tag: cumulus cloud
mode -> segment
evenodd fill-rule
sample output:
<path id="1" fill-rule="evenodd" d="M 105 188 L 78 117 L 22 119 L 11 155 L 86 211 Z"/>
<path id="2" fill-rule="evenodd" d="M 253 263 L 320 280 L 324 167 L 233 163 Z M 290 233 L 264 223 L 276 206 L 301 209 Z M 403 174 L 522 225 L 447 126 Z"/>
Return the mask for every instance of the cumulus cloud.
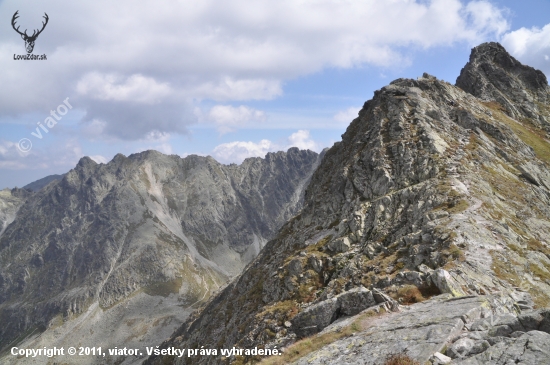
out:
<path id="1" fill-rule="evenodd" d="M 310 136 L 310 132 L 307 130 L 300 130 L 292 134 L 288 138 L 289 143 L 287 147 L 297 147 L 300 149 L 318 150 L 318 145 Z"/>
<path id="2" fill-rule="evenodd" d="M 277 80 L 253 79 L 244 79 L 238 80 L 229 77 L 225 77 L 219 80 L 206 82 L 200 85 L 188 88 L 184 93 L 185 96 L 193 98 L 209 98 L 217 101 L 240 100 L 269 100 L 282 94 L 281 81 Z"/>
<path id="3" fill-rule="evenodd" d="M 240 163 L 245 159 L 249 157 L 264 157 L 267 153 L 277 149 L 274 143 L 268 140 L 264 139 L 257 143 L 253 142 L 246 142 L 238 141 L 221 144 L 215 147 L 213 151 L 213 156 L 219 161 L 225 163 Z"/>
<path id="4" fill-rule="evenodd" d="M 165 154 L 170 155 L 174 153 L 172 145 L 170 141 L 172 135 L 168 133 L 155 131 L 147 134 L 145 137 L 138 141 L 139 147 L 133 151 L 137 153 L 149 150 L 155 150 L 161 152 Z"/>
<path id="5" fill-rule="evenodd" d="M 237 128 L 243 127 L 251 123 L 263 123 L 266 119 L 266 114 L 262 111 L 247 107 L 242 105 L 238 107 L 234 107 L 229 105 L 215 105 L 208 113 L 207 118 L 206 116 L 207 121 L 213 122 L 220 133 L 227 133 L 233 131 Z"/>
<path id="6" fill-rule="evenodd" d="M 510 32 L 504 35 L 501 42 L 506 49 L 514 56 L 523 63 L 534 67 L 543 71 L 550 76 L 550 63 L 549 59 L 550 51 L 550 23 L 541 28 L 534 27 L 529 29 L 523 28 Z"/>
<path id="7" fill-rule="evenodd" d="M 74 167 L 80 158 L 84 156 L 81 146 L 77 141 L 73 139 L 47 149 L 41 148 L 37 146 L 32 146 L 28 152 L 23 152 L 18 148 L 17 144 L 10 141 L 0 140 L 0 170 L 34 170 L 58 168 L 65 168 L 68 170 Z"/>
<path id="8" fill-rule="evenodd" d="M 158 83 L 155 79 L 138 74 L 132 75 L 125 79 L 122 76 L 113 74 L 101 74 L 94 72 L 85 75 L 77 82 L 76 89 L 79 94 L 87 96 L 92 99 L 116 101 L 129 101 L 148 104 L 156 104 L 173 92 L 167 83 Z"/>
<path id="9" fill-rule="evenodd" d="M 507 15 L 508 11 L 504 9 L 495 12 L 495 6 L 488 1 L 481 0 L 483 1 L 472 1 L 467 4 L 464 10 L 465 14 L 470 18 L 472 26 L 471 30 L 472 32 L 471 36 L 473 40 L 482 40 L 477 37 L 487 38 L 493 35 L 497 37 L 505 33 L 509 28 L 509 24 L 505 17 Z"/>
<path id="10" fill-rule="evenodd" d="M 240 163 L 245 159 L 249 157 L 264 157 L 268 152 L 285 151 L 292 147 L 297 147 L 300 149 L 307 149 L 319 151 L 319 144 L 312 139 L 308 130 L 299 130 L 289 136 L 285 142 L 281 143 L 277 143 L 264 139 L 257 143 L 249 141 L 248 142 L 238 141 L 221 144 L 215 147 L 213 151 L 213 157 L 223 163 Z"/>
<path id="11" fill-rule="evenodd" d="M 193 105 L 198 101 L 207 99 L 219 102 L 271 99 L 280 95 L 285 81 L 330 67 L 346 68 L 367 64 L 388 66 L 397 65 L 407 59 L 403 46 L 431 47 L 463 42 L 474 44 L 489 37 L 498 37 L 508 26 L 504 12 L 486 1 L 434 0 L 400 0 L 388 1 L 366 0 L 320 0 L 313 3 L 303 0 L 258 1 L 234 0 L 221 2 L 212 0 L 175 2 L 168 6 L 159 6 L 158 1 L 144 0 L 137 7 L 131 0 L 48 3 L 47 9 L 30 0 L 8 0 L 1 3 L 0 10 L 3 19 L 9 19 L 18 8 L 20 26 L 30 28 L 40 23 L 44 10 L 50 15 L 50 22 L 37 41 L 34 53 L 46 53 L 49 61 L 32 63 L 16 62 L 6 57 L 0 60 L 0 84 L 11 86 L 0 89 L 0 115 L 14 115 L 52 109 L 68 96 L 74 99 L 76 107 L 86 111 L 84 122 L 88 127 L 93 119 L 105 124 L 102 131 L 105 135 L 137 140 L 154 130 L 171 133 L 185 133 L 187 126 L 196 122 L 180 104 Z M 5 54 L 24 53 L 23 41 L 13 31 L 0 32 L 0 53 Z"/>
<path id="12" fill-rule="evenodd" d="M 188 134 L 187 126 L 196 122 L 197 118 L 194 114 L 191 106 L 184 102 L 178 103 L 174 102 L 168 103 L 162 103 L 150 105 L 137 102 L 121 102 L 98 100 L 90 100 L 85 115 L 82 120 L 83 128 L 98 133 L 102 133 L 105 137 L 112 136 L 124 140 L 139 140 L 147 137 L 148 135 L 156 133 L 169 133 Z"/>

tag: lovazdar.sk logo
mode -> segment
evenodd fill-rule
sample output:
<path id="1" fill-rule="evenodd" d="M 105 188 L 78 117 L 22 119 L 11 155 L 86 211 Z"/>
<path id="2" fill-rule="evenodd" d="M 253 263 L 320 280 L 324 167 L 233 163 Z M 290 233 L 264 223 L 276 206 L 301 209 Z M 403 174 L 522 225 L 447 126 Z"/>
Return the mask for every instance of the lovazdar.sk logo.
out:
<path id="1" fill-rule="evenodd" d="M 36 29 L 34 30 L 32 35 L 28 35 L 26 29 L 23 33 L 19 30 L 20 26 L 16 26 L 16 21 L 19 17 L 17 10 L 13 15 L 11 23 L 13 28 L 21 37 L 24 40 L 27 53 L 26 55 L 18 55 L 14 54 L 14 60 L 47 60 L 47 56 L 45 54 L 41 55 L 36 55 L 32 54 L 35 44 L 36 39 L 42 32 L 45 28 L 49 20 L 47 13 L 46 12 L 43 18 L 46 20 L 42 22 L 42 27 L 40 30 Z"/>

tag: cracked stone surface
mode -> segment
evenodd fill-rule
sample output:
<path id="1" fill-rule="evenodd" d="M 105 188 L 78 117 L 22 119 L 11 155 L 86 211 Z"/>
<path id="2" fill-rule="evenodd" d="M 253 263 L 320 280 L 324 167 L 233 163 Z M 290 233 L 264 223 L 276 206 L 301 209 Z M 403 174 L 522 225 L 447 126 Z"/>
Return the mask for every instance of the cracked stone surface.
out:
<path id="1" fill-rule="evenodd" d="M 511 313 L 485 316 L 466 326 L 459 339 L 450 345 L 447 351 L 447 355 L 454 359 L 453 363 L 462 364 L 491 364 L 496 365 L 515 364 L 519 363 L 529 365 L 550 363 L 550 309 L 541 309 L 534 311 L 526 311 L 517 316 Z M 469 344 L 469 349 L 463 348 L 463 351 L 457 351 L 461 342 Z"/>
<path id="2" fill-rule="evenodd" d="M 443 351 L 447 343 L 459 335 L 465 324 L 479 317 L 483 308 L 489 306 L 489 302 L 483 297 L 467 297 L 456 299 L 443 299 L 437 298 L 431 301 L 416 304 L 403 310 L 403 312 L 384 316 L 372 323 L 366 331 L 360 332 L 351 337 L 337 341 L 306 356 L 294 363 L 298 365 L 343 364 L 355 365 L 361 364 L 370 365 L 381 364 L 391 354 L 403 352 L 418 361 L 428 361 L 434 353 Z"/>

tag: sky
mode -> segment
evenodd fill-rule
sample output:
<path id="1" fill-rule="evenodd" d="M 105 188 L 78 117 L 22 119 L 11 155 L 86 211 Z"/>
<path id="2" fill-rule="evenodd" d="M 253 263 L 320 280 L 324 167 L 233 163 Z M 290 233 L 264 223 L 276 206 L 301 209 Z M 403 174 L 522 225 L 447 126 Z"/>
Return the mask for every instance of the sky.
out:
<path id="1" fill-rule="evenodd" d="M 454 84 L 473 47 L 487 41 L 498 41 L 517 59 L 550 75 L 550 0 L 220 0 L 110 1 L 102 0 L 88 1 L 48 0 L 42 1 L 0 0 L 0 175 L 0 188 L 22 186 L 48 175 L 66 173 L 85 155 L 100 163 L 108 163 L 118 152 L 127 155 L 151 149 L 184 157 L 190 154 L 210 155 L 222 163 L 240 163 L 246 158 L 295 147 L 319 151 L 337 142 L 364 103 L 378 89 L 401 77 L 416 78 L 425 72 Z M 31 53 L 46 60 L 24 60 L 26 45 L 20 34 L 31 35 L 42 28 Z"/>

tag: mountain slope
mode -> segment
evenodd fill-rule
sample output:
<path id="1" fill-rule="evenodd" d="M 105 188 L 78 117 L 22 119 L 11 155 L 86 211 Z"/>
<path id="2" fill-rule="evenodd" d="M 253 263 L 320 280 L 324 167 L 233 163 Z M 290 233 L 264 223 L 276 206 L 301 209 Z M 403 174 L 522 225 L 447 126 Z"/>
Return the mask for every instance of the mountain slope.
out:
<path id="1" fill-rule="evenodd" d="M 18 210 L 24 202 L 26 198 L 33 194 L 23 189 L 14 188 L 16 189 L 8 189 L 0 190 L 0 236 L 2 235 L 8 226 L 15 218 Z"/>
<path id="2" fill-rule="evenodd" d="M 441 293 L 453 296 L 500 296 L 499 305 L 482 307 L 513 313 L 532 308 L 531 296 L 538 307 L 550 306 L 550 144 L 542 130 L 550 89 L 543 74 L 514 60 L 500 45 L 490 43 L 477 46 L 455 86 L 427 74 L 417 80 L 399 79 L 378 91 L 364 106 L 338 143 L 328 151 L 307 188 L 303 210 L 286 224 L 242 274 L 176 331 L 161 347 L 192 348 L 242 348 L 287 346 L 297 339 L 318 332 L 342 315 L 354 314 L 368 306 L 387 301 L 377 289 L 408 303 Z M 203 356 L 183 359 L 168 356 L 150 357 L 146 364 L 221 363 L 221 357 Z M 442 350 L 448 341 L 457 340 L 453 331 L 439 343 Z M 417 360 L 423 363 L 429 359 L 419 352 Z M 238 363 L 255 359 L 231 357 Z M 530 95 L 519 104 L 516 95 Z M 510 60 L 511 67 L 501 65 L 500 60 Z M 377 362 L 389 353 L 380 352 Z"/>
<path id="3" fill-rule="evenodd" d="M 64 175 L 64 174 L 60 175 L 50 175 L 35 181 L 24 186 L 23 189 L 25 189 L 30 190 L 35 192 L 38 191 L 53 181 L 57 181 L 62 179 Z"/>
<path id="4" fill-rule="evenodd" d="M 5 349 L 27 337 L 26 346 L 69 346 L 77 340 L 98 346 L 152 344 L 161 336 L 167 336 L 189 313 L 189 308 L 204 300 L 244 267 L 281 225 L 301 208 L 304 186 L 321 158 L 317 153 L 292 148 L 287 152 L 269 153 L 265 159 L 251 158 L 238 165 L 221 165 L 210 157 L 189 156 L 184 158 L 148 151 L 126 157 L 120 154 L 107 164 L 98 164 L 86 157 L 60 180 L 39 191 L 21 207 L 15 219 L 0 238 L 0 344 Z"/>

